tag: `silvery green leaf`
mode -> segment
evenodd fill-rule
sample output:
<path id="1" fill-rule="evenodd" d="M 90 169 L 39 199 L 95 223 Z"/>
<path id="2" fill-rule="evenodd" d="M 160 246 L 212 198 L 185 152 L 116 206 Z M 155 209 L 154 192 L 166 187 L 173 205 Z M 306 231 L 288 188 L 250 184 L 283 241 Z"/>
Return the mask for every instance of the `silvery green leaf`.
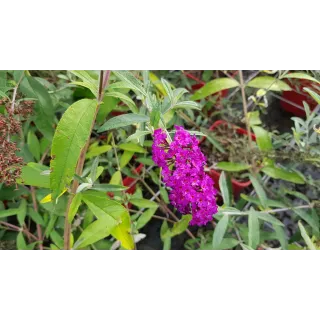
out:
<path id="1" fill-rule="evenodd" d="M 193 101 L 184 101 L 180 102 L 174 105 L 173 108 L 176 109 L 181 108 L 185 108 L 200 110 L 202 109 L 202 106 L 199 104 Z"/>
<path id="2" fill-rule="evenodd" d="M 143 131 L 137 130 L 134 134 L 130 135 L 126 140 L 126 142 L 133 141 L 131 140 L 139 139 L 141 137 L 146 135 L 150 133 L 149 131 Z"/>
<path id="3" fill-rule="evenodd" d="M 90 183 L 83 183 L 79 185 L 76 191 L 76 193 L 79 193 L 86 190 L 91 188 L 92 186 L 92 184 Z"/>
<path id="4" fill-rule="evenodd" d="M 172 102 L 173 98 L 173 92 L 171 88 L 171 86 L 169 82 L 162 78 L 161 81 L 166 92 L 168 96 L 170 101 Z"/>

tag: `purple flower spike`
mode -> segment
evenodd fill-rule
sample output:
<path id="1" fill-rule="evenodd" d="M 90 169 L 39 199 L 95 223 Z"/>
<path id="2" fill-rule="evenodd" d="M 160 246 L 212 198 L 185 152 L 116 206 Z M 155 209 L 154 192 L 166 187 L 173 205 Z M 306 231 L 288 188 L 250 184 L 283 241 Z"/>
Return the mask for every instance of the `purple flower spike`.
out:
<path id="1" fill-rule="evenodd" d="M 154 130 L 154 142 L 152 148 L 153 155 L 152 159 L 162 170 L 163 180 L 167 187 L 170 188 L 169 197 L 171 204 L 177 208 L 182 214 L 192 214 L 192 219 L 189 225 L 204 225 L 211 221 L 218 208 L 216 204 L 215 196 L 217 193 L 212 180 L 204 171 L 204 166 L 206 163 L 206 159 L 199 147 L 199 143 L 196 137 L 191 135 L 182 126 L 175 126 L 176 132 L 173 142 L 169 145 L 166 139 L 166 133 L 161 129 Z"/>

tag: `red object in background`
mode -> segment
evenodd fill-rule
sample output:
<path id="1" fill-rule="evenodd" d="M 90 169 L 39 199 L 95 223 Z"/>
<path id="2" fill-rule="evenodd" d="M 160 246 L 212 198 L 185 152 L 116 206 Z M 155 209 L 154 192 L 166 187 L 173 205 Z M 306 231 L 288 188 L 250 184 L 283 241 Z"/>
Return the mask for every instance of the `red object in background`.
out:
<path id="1" fill-rule="evenodd" d="M 129 187 L 136 179 L 137 178 L 127 177 L 123 180 L 123 185 L 127 187 Z M 136 188 L 136 184 L 135 182 L 127 191 L 126 189 L 126 193 L 131 194 L 133 194 L 135 192 Z M 142 164 L 140 164 L 136 169 L 132 170 L 133 172 L 134 173 L 139 174 L 141 171 L 144 165 Z"/>
<path id="2" fill-rule="evenodd" d="M 231 179 L 232 184 L 233 194 L 236 197 L 240 194 L 243 189 L 251 185 L 251 181 L 250 180 L 243 182 L 240 181 L 235 179 Z M 209 129 L 209 131 L 214 131 L 215 128 L 222 125 L 226 126 L 229 125 L 236 129 L 236 132 L 243 135 L 249 135 L 249 133 L 244 129 L 228 123 L 228 122 L 223 120 L 219 120 L 215 122 L 214 122 L 212 126 Z M 221 172 L 211 169 L 208 174 L 213 180 L 215 184 L 215 188 L 216 188 L 220 191 L 219 185 L 219 181 L 221 173 Z M 251 133 L 252 140 L 256 141 L 256 137 L 255 135 Z M 204 137 L 200 140 L 200 144 L 204 142 L 206 138 Z"/>
<path id="3" fill-rule="evenodd" d="M 320 92 L 313 87 L 314 82 L 308 80 L 302 79 L 298 79 L 296 84 L 294 84 L 288 80 L 285 82 L 294 90 L 290 91 L 284 91 L 281 96 L 288 101 L 280 100 L 281 105 L 284 110 L 293 114 L 299 117 L 304 117 L 306 116 L 303 105 L 303 101 L 307 102 L 309 106 L 311 111 L 317 106 L 317 103 L 307 92 L 303 91 L 303 88 L 306 87 L 320 94 Z M 288 103 L 291 102 L 301 107 L 302 109 L 298 108 L 298 107 Z"/>

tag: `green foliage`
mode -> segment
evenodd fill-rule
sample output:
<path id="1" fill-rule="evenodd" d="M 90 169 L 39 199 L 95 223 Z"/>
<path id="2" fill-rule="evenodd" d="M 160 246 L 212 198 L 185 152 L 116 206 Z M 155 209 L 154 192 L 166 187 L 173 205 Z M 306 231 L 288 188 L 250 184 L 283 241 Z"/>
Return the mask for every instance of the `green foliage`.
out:
<path id="1" fill-rule="evenodd" d="M 209 82 L 203 87 L 196 92 L 191 98 L 193 100 L 199 100 L 223 90 L 233 88 L 239 86 L 239 84 L 236 80 L 228 78 L 219 78 L 221 79 L 216 79 Z"/>
<path id="2" fill-rule="evenodd" d="M 83 99 L 70 106 L 64 114 L 59 123 L 56 130 L 52 144 L 51 155 L 52 159 L 50 165 L 51 172 L 50 177 L 50 187 L 52 191 L 52 197 L 54 201 L 58 197 L 65 187 L 67 187 L 71 181 L 75 172 L 78 159 L 81 151 L 84 147 L 89 137 L 92 123 L 97 107 L 97 103 L 95 100 Z"/>
<path id="3" fill-rule="evenodd" d="M 233 79 L 209 70 L 201 72 L 199 77 L 207 83 L 195 92 L 191 89 L 195 83 L 179 71 L 160 71 L 148 72 L 113 71 L 103 87 L 103 80 L 107 72 L 89 71 L 51 72 L 49 76 L 43 71 L 14 71 L 0 72 L 0 96 L 13 99 L 13 87 L 18 86 L 15 107 L 20 107 L 23 101 L 34 101 L 34 112 L 21 122 L 21 132 L 9 138 L 18 146 L 17 155 L 23 158 L 24 164 L 16 185 L 10 186 L 0 183 L 0 240 L 11 237 L 19 250 L 44 249 L 48 250 L 75 249 L 139 249 L 139 241 L 158 241 L 164 250 L 182 248 L 200 250 L 319 249 L 320 222 L 317 198 L 320 194 L 320 184 L 314 174 L 319 166 L 320 116 L 311 110 L 313 105 L 304 103 L 306 118 L 292 117 L 292 131 L 279 135 L 279 125 L 265 121 L 271 116 L 269 91 L 281 92 L 292 89 L 287 83 L 309 80 L 315 84 L 311 87 L 304 87 L 303 91 L 320 104 L 320 97 L 317 87 L 319 83 L 317 74 L 285 71 L 261 72 L 246 83 L 245 89 L 248 99 L 248 116 L 244 120 L 244 112 L 237 107 L 243 103 L 238 76 Z M 207 158 L 206 172 L 217 169 L 221 174 L 218 182 L 215 177 L 215 188 L 219 189 L 217 196 L 219 210 L 212 223 L 202 227 L 190 226 L 192 214 L 182 214 L 170 204 L 170 190 L 163 184 L 161 171 L 152 160 L 153 131 L 161 127 L 168 135 L 168 144 L 175 134 L 174 125 L 181 125 L 201 141 L 199 145 Z M 237 127 L 246 128 L 245 120 L 256 137 L 249 148 L 248 135 L 222 133 L 210 129 L 214 119 L 226 120 Z M 291 234 L 282 212 L 290 212 L 290 222 L 296 225 L 297 233 Z M 229 95 L 221 100 L 216 94 L 228 89 Z M 6 116 L 6 110 L 1 104 L 0 113 Z M 40 239 L 37 231 L 40 227 L 44 237 Z"/>

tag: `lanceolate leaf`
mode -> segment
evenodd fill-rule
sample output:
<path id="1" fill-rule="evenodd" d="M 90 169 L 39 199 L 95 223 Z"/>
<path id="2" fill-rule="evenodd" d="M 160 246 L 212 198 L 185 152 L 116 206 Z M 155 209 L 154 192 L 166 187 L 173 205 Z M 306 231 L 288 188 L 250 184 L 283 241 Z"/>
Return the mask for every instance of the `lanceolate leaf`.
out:
<path id="1" fill-rule="evenodd" d="M 136 123 L 140 123 L 149 121 L 150 119 L 149 117 L 145 115 L 135 114 L 131 113 L 133 114 L 126 114 L 115 117 L 112 118 L 102 125 L 98 131 L 99 132 L 101 132 L 126 126 L 131 125 Z"/>
<path id="2" fill-rule="evenodd" d="M 82 199 L 88 206 L 91 212 L 95 215 L 98 220 L 103 219 L 105 223 L 105 227 L 111 232 L 111 235 L 121 242 L 122 246 L 126 249 L 133 249 L 134 245 L 133 238 L 131 234 L 130 216 L 126 208 L 119 203 L 113 200 L 108 199 L 104 192 L 91 191 L 87 191 L 82 194 Z"/>
<path id="3" fill-rule="evenodd" d="M 183 215 L 181 219 L 178 222 L 174 223 L 173 227 L 171 231 L 171 237 L 178 235 L 182 233 L 187 230 L 189 223 L 191 220 L 192 219 L 192 215 L 188 214 L 187 215 Z"/>
<path id="4" fill-rule="evenodd" d="M 155 213 L 157 209 L 158 208 L 149 208 L 149 209 L 143 212 L 137 221 L 136 229 L 140 229 L 144 226 L 145 226 Z"/>
<path id="5" fill-rule="evenodd" d="M 309 236 L 306 230 L 300 220 L 298 223 L 298 224 L 301 234 L 303 238 L 309 249 L 310 250 L 317 250 L 315 246 Z"/>
<path id="6" fill-rule="evenodd" d="M 294 73 L 290 73 L 283 76 L 282 78 L 286 78 L 303 79 L 313 81 L 317 83 L 320 83 L 318 80 L 311 76 L 307 74 L 298 72 L 292 72 Z"/>
<path id="7" fill-rule="evenodd" d="M 31 131 L 28 132 L 27 140 L 28 146 L 30 151 L 36 160 L 37 161 L 41 160 L 40 159 L 40 144 L 38 139 L 36 135 Z"/>
<path id="8" fill-rule="evenodd" d="M 52 144 L 51 155 L 52 159 L 50 165 L 51 170 L 50 181 L 50 187 L 52 191 L 52 197 L 54 201 L 62 191 L 71 181 L 74 175 L 76 166 L 82 149 L 90 135 L 92 123 L 97 106 L 97 101 L 95 100 L 83 99 L 70 106 L 63 115 L 57 127 Z"/>
<path id="9" fill-rule="evenodd" d="M 109 92 L 105 94 L 105 96 L 109 96 L 113 97 L 118 98 L 126 104 L 130 109 L 133 113 L 138 113 L 138 109 L 133 100 L 128 96 L 122 93 L 113 91 L 115 92 Z"/>
<path id="10" fill-rule="evenodd" d="M 298 184 L 305 184 L 305 182 L 304 180 L 298 173 L 294 172 L 290 172 L 280 168 L 274 167 L 266 167 L 262 168 L 262 171 L 269 176 L 275 179 L 280 179 L 284 180 Z"/>
<path id="11" fill-rule="evenodd" d="M 88 88 L 93 93 L 96 98 L 98 94 L 98 79 L 99 78 L 95 79 L 86 71 L 79 70 L 79 71 L 78 71 L 75 70 L 70 72 L 72 73 L 81 79 L 84 82 L 73 82 L 73 84 L 79 85 Z"/>
<path id="12" fill-rule="evenodd" d="M 44 188 L 50 188 L 50 176 L 48 175 L 41 174 L 49 169 L 47 166 L 45 166 L 37 163 L 31 162 L 22 168 L 22 172 L 21 176 L 17 181 L 17 183 L 22 184 L 39 187 Z"/>
<path id="13" fill-rule="evenodd" d="M 219 185 L 222 195 L 224 203 L 226 206 L 230 206 L 230 192 L 228 188 L 227 180 L 225 174 L 225 172 L 222 172 L 219 179 Z"/>
<path id="14" fill-rule="evenodd" d="M 239 86 L 239 82 L 234 79 L 226 78 L 218 78 L 220 79 L 215 79 L 209 82 L 203 87 L 196 92 L 191 98 L 193 100 L 199 100 L 216 93 L 223 90 L 233 88 Z"/>
<path id="15" fill-rule="evenodd" d="M 257 194 L 263 207 L 265 208 L 267 205 L 267 196 L 265 191 L 257 178 L 252 175 L 250 175 L 250 179 Z"/>
<path id="16" fill-rule="evenodd" d="M 5 210 L 0 210 L 0 218 L 8 217 L 11 216 L 21 214 L 25 214 L 27 209 L 27 203 L 25 199 L 22 199 L 20 204 L 18 208 L 13 208 Z"/>
<path id="17" fill-rule="evenodd" d="M 250 81 L 246 86 L 261 89 L 276 91 L 290 91 L 291 89 L 289 85 L 286 82 L 282 81 L 270 76 L 260 76 L 262 77 L 257 77 Z"/>
<path id="18" fill-rule="evenodd" d="M 233 172 L 243 171 L 249 169 L 250 167 L 250 165 L 241 163 L 225 162 L 220 162 L 218 163 L 217 164 L 217 168 L 221 170 Z"/>
<path id="19" fill-rule="evenodd" d="M 132 90 L 134 90 L 143 95 L 144 96 L 148 95 L 147 94 L 142 84 L 131 72 L 127 71 L 112 71 L 117 77 L 123 81 L 128 84 L 128 88 L 135 88 Z"/>
<path id="20" fill-rule="evenodd" d="M 259 126 L 252 126 L 252 128 L 256 137 L 256 141 L 260 150 L 263 151 L 268 151 L 273 149 L 271 138 L 268 131 Z"/>
<path id="21" fill-rule="evenodd" d="M 257 247 L 260 242 L 260 238 L 259 223 L 258 218 L 254 211 L 250 212 L 248 220 L 248 230 L 249 228 L 248 237 L 248 245 L 254 249 Z"/>
<path id="22" fill-rule="evenodd" d="M 228 226 L 229 216 L 225 214 L 217 224 L 214 231 L 212 245 L 213 249 L 218 249 L 222 241 Z"/>
<path id="23" fill-rule="evenodd" d="M 123 150 L 133 152 L 141 153 L 145 153 L 147 151 L 140 146 L 136 144 L 132 143 L 123 143 L 125 144 L 120 144 L 118 147 Z"/>

